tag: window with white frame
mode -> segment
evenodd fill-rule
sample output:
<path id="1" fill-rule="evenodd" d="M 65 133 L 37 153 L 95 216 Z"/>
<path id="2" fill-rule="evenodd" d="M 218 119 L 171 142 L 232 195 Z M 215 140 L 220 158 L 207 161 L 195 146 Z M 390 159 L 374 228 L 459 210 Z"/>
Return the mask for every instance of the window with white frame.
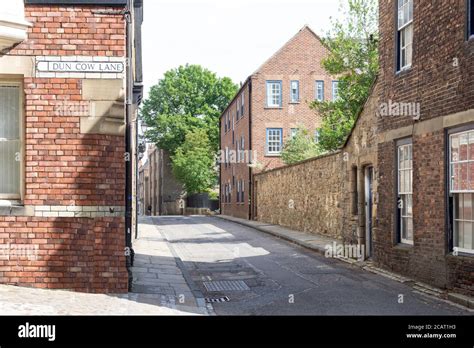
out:
<path id="1" fill-rule="evenodd" d="M 22 127 L 21 123 L 22 113 L 20 106 L 21 91 L 20 84 L 0 83 L 0 163 L 2 167 L 0 173 L 0 199 L 21 199 L 21 172 L 22 158 L 21 143 L 22 139 L 21 135 Z"/>
<path id="2" fill-rule="evenodd" d="M 315 98 L 316 100 L 321 102 L 324 101 L 324 81 L 320 80 L 319 79 L 316 83 L 315 89 L 316 93 Z"/>
<path id="3" fill-rule="evenodd" d="M 337 100 L 339 97 L 339 81 L 332 81 L 332 95 L 333 101 Z"/>
<path id="4" fill-rule="evenodd" d="M 398 29 L 398 47 L 397 51 L 398 55 L 398 71 L 404 70 L 410 68 L 412 64 L 413 40 L 413 0 L 398 0 L 398 13 L 397 17 Z"/>
<path id="5" fill-rule="evenodd" d="M 241 196 L 240 200 L 243 204 L 245 202 L 244 200 L 245 184 L 244 180 L 241 180 Z"/>
<path id="6" fill-rule="evenodd" d="M 401 243 L 408 244 L 413 244 L 413 194 L 412 190 L 413 184 L 413 150 L 411 139 L 406 139 L 399 142 L 397 148 L 397 160 L 398 166 L 397 170 L 398 174 L 398 198 L 399 220 L 399 236 Z"/>
<path id="7" fill-rule="evenodd" d="M 227 146 L 225 149 L 225 165 L 226 169 L 228 167 L 230 163 L 229 162 L 229 149 Z"/>
<path id="8" fill-rule="evenodd" d="M 237 199 L 236 197 L 237 203 L 241 203 L 240 202 L 241 193 L 240 195 L 241 188 L 241 184 L 240 179 L 237 183 Z"/>
<path id="9" fill-rule="evenodd" d="M 267 129 L 267 137 L 266 141 L 267 149 L 267 154 L 280 154 L 282 149 L 282 129 L 278 128 L 271 128 Z"/>
<path id="10" fill-rule="evenodd" d="M 468 0 L 468 9 L 467 7 L 468 15 L 468 21 L 467 25 L 468 29 L 468 39 L 470 38 L 474 38 L 474 0 Z"/>
<path id="11" fill-rule="evenodd" d="M 246 93 L 242 93 L 241 96 L 241 117 L 245 116 L 244 115 L 245 107 L 245 98 L 244 94 Z"/>
<path id="12" fill-rule="evenodd" d="M 282 105 L 282 82 L 280 81 L 267 81 L 266 83 L 267 107 L 281 107 Z"/>
<path id="13" fill-rule="evenodd" d="M 319 143 L 320 139 L 320 130 L 318 129 L 316 129 L 314 133 L 314 141 L 315 143 Z"/>
<path id="14" fill-rule="evenodd" d="M 244 136 L 242 136 L 240 142 L 240 156 L 239 158 L 240 162 L 244 162 L 245 160 L 245 141 Z"/>
<path id="15" fill-rule="evenodd" d="M 299 81 L 296 80 L 292 80 L 290 83 L 290 102 L 295 103 L 299 102 Z"/>
<path id="16" fill-rule="evenodd" d="M 290 139 L 294 138 L 296 135 L 298 131 L 298 128 L 291 128 L 290 133 Z"/>
<path id="17" fill-rule="evenodd" d="M 453 199 L 453 247 L 462 252 L 474 253 L 474 176 L 474 129 L 466 131 L 451 134 L 449 138 L 450 154 L 450 193 Z"/>

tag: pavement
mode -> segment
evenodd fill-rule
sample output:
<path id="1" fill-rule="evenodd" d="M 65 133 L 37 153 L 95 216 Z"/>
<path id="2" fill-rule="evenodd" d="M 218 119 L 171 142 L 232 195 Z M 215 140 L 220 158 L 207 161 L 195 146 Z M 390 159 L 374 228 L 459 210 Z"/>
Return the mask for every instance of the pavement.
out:
<path id="1" fill-rule="evenodd" d="M 150 217 L 141 217 L 139 226 L 138 239 L 134 241 L 133 246 L 135 253 L 134 267 L 132 267 L 133 280 L 132 287 L 132 293 L 141 298 L 147 298 L 149 303 L 162 306 L 185 313 L 192 314 L 199 314 L 203 315 L 212 314 L 212 307 L 207 305 L 201 293 L 195 288 L 189 285 L 186 278 L 188 277 L 184 268 L 180 266 L 180 260 L 174 252 L 172 247 Z"/>

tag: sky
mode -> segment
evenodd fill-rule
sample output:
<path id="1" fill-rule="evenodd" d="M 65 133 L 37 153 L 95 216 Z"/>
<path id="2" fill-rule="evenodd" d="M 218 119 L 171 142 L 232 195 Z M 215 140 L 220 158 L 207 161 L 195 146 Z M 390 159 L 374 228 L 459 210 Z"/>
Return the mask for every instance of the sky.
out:
<path id="1" fill-rule="evenodd" d="M 144 0 L 143 44 L 145 97 L 148 95 L 149 89 L 161 79 L 166 71 L 185 64 L 199 64 L 215 73 L 220 77 L 228 76 L 236 83 L 242 82 L 305 25 L 309 25 L 315 32 L 322 36 L 327 32 L 331 22 L 330 17 L 338 17 L 340 0 Z"/>

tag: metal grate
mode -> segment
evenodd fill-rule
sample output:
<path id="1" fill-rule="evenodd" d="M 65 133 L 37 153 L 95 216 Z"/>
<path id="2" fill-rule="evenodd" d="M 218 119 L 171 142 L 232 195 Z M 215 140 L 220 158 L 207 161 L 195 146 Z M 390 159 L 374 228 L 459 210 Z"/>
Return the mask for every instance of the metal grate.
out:
<path id="1" fill-rule="evenodd" d="M 235 280 L 231 281 L 217 281 L 205 282 L 203 283 L 205 287 L 208 292 L 234 291 L 249 291 L 250 289 L 246 283 L 244 281 L 240 280 Z"/>
<path id="2" fill-rule="evenodd" d="M 230 298 L 226 296 L 218 298 L 207 298 L 205 299 L 206 303 L 218 303 L 229 302 L 230 300 Z"/>

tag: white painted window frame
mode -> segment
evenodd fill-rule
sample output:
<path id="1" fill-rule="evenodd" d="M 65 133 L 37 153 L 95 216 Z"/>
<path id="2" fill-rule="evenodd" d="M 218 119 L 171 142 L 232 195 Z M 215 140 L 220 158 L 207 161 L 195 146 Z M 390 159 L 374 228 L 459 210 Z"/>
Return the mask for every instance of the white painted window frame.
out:
<path id="1" fill-rule="evenodd" d="M 10 194 L 0 193 L 0 200 L 23 201 L 25 192 L 24 186 L 25 184 L 24 175 L 25 177 L 25 126 L 24 103 L 24 95 L 23 82 L 18 80 L 0 79 L 0 86 L 13 86 L 19 88 L 19 123 L 19 127 L 20 155 L 21 159 L 20 168 L 19 194 Z"/>

